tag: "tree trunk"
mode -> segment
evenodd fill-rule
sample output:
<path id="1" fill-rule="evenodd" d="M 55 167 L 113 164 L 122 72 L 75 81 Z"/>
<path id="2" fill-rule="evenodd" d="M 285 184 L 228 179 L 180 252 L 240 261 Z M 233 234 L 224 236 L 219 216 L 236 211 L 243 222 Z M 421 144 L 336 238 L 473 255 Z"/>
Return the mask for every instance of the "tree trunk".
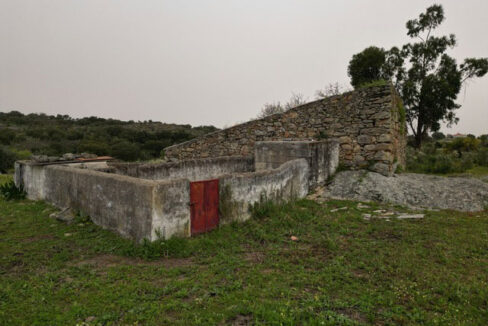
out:
<path id="1" fill-rule="evenodd" d="M 418 149 L 422 148 L 421 147 L 423 135 L 422 126 L 422 125 L 419 120 L 417 126 L 417 130 L 415 134 L 415 147 Z"/>

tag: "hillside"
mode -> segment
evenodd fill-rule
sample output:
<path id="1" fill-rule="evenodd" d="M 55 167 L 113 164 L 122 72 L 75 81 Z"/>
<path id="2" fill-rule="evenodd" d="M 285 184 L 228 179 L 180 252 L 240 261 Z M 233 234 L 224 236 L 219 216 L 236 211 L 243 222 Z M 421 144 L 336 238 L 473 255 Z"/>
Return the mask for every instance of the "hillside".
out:
<path id="1" fill-rule="evenodd" d="M 0 112 L 0 144 L 4 151 L 9 151 L 18 159 L 25 158 L 31 154 L 39 154 L 55 156 L 65 153 L 78 153 L 87 152 L 99 155 L 110 155 L 126 161 L 139 160 L 148 160 L 160 157 L 162 149 L 173 144 L 185 141 L 216 130 L 214 126 L 204 126 L 194 127 L 187 125 L 168 124 L 152 121 L 137 122 L 91 117 L 76 119 L 66 115 L 53 116 L 44 114 L 25 114 L 15 111 L 7 113 Z"/>

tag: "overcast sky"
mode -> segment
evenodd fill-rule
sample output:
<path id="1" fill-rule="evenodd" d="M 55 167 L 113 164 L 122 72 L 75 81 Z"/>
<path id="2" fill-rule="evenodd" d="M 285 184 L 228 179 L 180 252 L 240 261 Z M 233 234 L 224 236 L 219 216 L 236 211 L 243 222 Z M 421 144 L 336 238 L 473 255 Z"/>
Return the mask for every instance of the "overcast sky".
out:
<path id="1" fill-rule="evenodd" d="M 293 92 L 303 94 L 312 101 L 315 91 L 329 83 L 338 82 L 348 86 L 347 65 L 352 55 L 371 45 L 389 48 L 407 43 L 405 21 L 416 17 L 434 2 L 417 0 L 402 1 L 384 0 L 341 1 L 309 0 L 111 0 L 0 0 L 0 111 L 43 112 L 50 114 L 68 114 L 75 117 L 92 116 L 110 117 L 125 120 L 150 120 L 197 125 L 227 126 L 254 118 L 264 103 L 287 100 Z M 488 0 L 453 0 L 436 2 L 443 3 L 447 19 L 437 34 L 456 33 L 459 45 L 450 53 L 460 61 L 465 57 L 488 57 Z M 474 81 L 458 96 L 462 107 L 458 112 L 460 123 L 447 132 L 488 133 L 488 76 Z"/>

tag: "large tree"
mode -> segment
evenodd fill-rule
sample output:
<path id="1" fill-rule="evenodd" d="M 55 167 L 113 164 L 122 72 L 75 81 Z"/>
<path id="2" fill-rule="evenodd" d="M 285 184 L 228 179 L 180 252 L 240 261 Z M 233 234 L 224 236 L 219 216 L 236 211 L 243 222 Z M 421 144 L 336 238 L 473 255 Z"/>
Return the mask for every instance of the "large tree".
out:
<path id="1" fill-rule="evenodd" d="M 434 31 L 445 19 L 443 7 L 439 5 L 434 5 L 430 7 L 416 19 L 410 20 L 406 23 L 407 33 L 414 41 L 405 45 L 401 48 L 394 47 L 385 52 L 384 62 L 379 70 L 379 77 L 391 80 L 401 94 L 406 111 L 406 118 L 409 126 L 414 136 L 417 147 L 421 146 L 422 140 L 429 131 L 439 131 L 441 122 L 445 122 L 449 125 L 459 122 L 454 111 L 461 106 L 455 102 L 464 83 L 472 78 L 484 76 L 488 71 L 488 58 L 466 58 L 462 64 L 458 65 L 455 60 L 445 52 L 457 45 L 455 35 L 451 34 L 447 36 L 434 36 Z M 377 62 L 373 67 L 377 69 Z"/>

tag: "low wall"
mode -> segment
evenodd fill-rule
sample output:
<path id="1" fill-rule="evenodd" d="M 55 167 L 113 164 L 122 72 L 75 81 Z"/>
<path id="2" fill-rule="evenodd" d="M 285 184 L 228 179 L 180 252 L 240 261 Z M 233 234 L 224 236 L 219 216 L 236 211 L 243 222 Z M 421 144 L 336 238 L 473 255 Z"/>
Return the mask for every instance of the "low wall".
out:
<path id="1" fill-rule="evenodd" d="M 309 189 L 308 183 L 309 173 L 309 166 L 305 158 L 286 162 L 276 169 L 251 173 L 233 174 L 219 177 L 220 197 L 220 212 L 222 224 L 234 220 L 242 221 L 247 220 L 251 215 L 251 209 L 252 205 L 263 200 L 286 201 L 293 199 L 305 197 L 308 193 Z"/>
<path id="2" fill-rule="evenodd" d="M 163 181 L 154 181 L 107 173 L 77 167 L 54 165 L 39 166 L 26 163 L 17 163 L 15 181 L 17 185 L 23 184 L 29 199 L 38 200 L 45 200 L 62 209 L 69 207 L 89 215 L 95 224 L 119 233 L 123 236 L 141 242 L 144 238 L 155 240 L 160 233 L 164 238 L 174 235 L 189 236 L 190 217 L 189 202 L 189 181 L 184 179 Z"/>
<path id="3" fill-rule="evenodd" d="M 393 86 L 387 85 L 359 89 L 351 92 L 302 105 L 280 114 L 276 114 L 241 124 L 182 143 L 164 149 L 166 157 L 173 160 L 184 160 L 200 158 L 241 155 L 246 156 L 253 153 L 256 142 L 261 141 L 292 140 L 318 140 L 328 138 L 337 138 L 340 142 L 340 163 L 355 168 L 368 168 L 386 175 L 393 173 L 397 164 L 404 165 L 405 161 L 406 131 L 405 113 L 400 99 Z"/>
<path id="4" fill-rule="evenodd" d="M 338 167 L 339 147 L 339 142 L 336 140 L 328 140 L 326 141 L 285 141 L 257 142 L 255 146 L 255 170 L 257 171 L 273 169 L 279 167 L 284 163 L 294 159 L 305 158 L 310 169 L 309 174 L 309 187 L 312 189 L 325 183 L 329 176 L 333 175 Z"/>
<path id="5" fill-rule="evenodd" d="M 145 239 L 155 240 L 160 236 L 166 239 L 175 236 L 190 236 L 190 183 L 189 179 L 151 180 L 123 175 L 64 165 L 38 165 L 27 162 L 16 162 L 15 185 L 23 185 L 30 199 L 47 201 L 60 208 L 69 207 L 89 215 L 95 224 L 119 233 L 123 236 L 139 242 Z M 285 201 L 306 196 L 309 189 L 309 164 L 304 158 L 287 162 L 275 169 L 266 171 L 226 174 L 219 176 L 220 211 L 221 224 L 236 220 L 243 221 L 251 216 L 250 207 L 255 203 L 265 199 Z M 245 161 L 241 167 L 248 167 L 250 163 L 249 159 Z"/>
<path id="6" fill-rule="evenodd" d="M 190 160 L 174 163 L 129 163 L 109 162 L 108 164 L 114 173 L 140 178 L 153 180 L 172 179 L 185 178 L 193 181 L 197 181 L 215 178 L 221 175 L 226 174 L 240 172 L 250 172 L 254 170 L 254 161 L 253 157 L 221 157 L 219 158 Z"/>

